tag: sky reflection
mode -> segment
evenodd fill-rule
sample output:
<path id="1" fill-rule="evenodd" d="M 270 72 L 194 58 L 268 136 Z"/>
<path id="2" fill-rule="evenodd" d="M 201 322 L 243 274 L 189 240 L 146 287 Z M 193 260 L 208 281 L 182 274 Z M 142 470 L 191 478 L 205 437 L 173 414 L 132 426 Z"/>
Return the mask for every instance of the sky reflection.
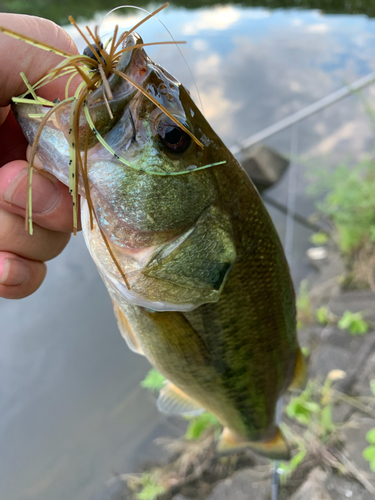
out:
<path id="1" fill-rule="evenodd" d="M 281 10 L 271 11 L 261 8 L 254 9 L 228 5 L 194 10 L 168 8 L 158 16 L 171 31 L 176 40 L 184 40 L 188 43 L 180 47 L 197 82 L 205 114 L 215 129 L 229 146 L 255 132 L 375 69 L 373 54 L 375 47 L 375 21 L 364 16 L 322 15 L 319 11 Z M 198 100 L 193 81 L 179 52 L 173 47 L 153 47 L 146 50 L 151 58 L 167 68 L 191 90 L 194 98 Z M 169 36 L 156 20 L 150 20 L 138 30 L 145 41 L 168 40 Z M 117 22 L 124 30 L 142 18 L 142 12 L 126 18 L 118 11 L 109 17 L 103 22 L 103 32 L 110 31 Z M 91 26 L 98 23 L 102 16 L 97 15 Z M 78 36 L 69 28 L 70 33 L 78 40 Z"/>

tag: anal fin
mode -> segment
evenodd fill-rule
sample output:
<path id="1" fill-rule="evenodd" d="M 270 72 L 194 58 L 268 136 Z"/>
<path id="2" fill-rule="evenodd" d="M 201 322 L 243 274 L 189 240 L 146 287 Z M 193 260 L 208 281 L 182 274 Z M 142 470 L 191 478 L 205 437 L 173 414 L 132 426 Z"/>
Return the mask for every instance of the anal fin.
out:
<path id="1" fill-rule="evenodd" d="M 177 415 L 196 416 L 206 411 L 197 403 L 176 386 L 169 381 L 161 390 L 157 402 L 157 408 L 162 413 L 170 415 Z"/>
<path id="2" fill-rule="evenodd" d="M 222 454 L 229 453 L 237 449 L 248 448 L 257 453 L 268 458 L 278 460 L 286 460 L 290 459 L 290 450 L 286 441 L 279 428 L 276 426 L 276 432 L 274 437 L 265 441 L 255 441 L 257 442 L 242 440 L 226 427 L 221 434 L 217 447 L 217 451 Z"/>
<path id="3" fill-rule="evenodd" d="M 293 379 L 289 387 L 289 390 L 301 390 L 305 388 L 307 377 L 307 370 L 305 360 L 302 352 L 300 348 L 298 348 L 296 361 Z"/>
<path id="4" fill-rule="evenodd" d="M 137 339 L 126 317 L 118 306 L 113 301 L 114 311 L 115 315 L 120 332 L 122 336 L 125 340 L 130 350 L 140 355 L 144 355 L 143 351 L 137 340 Z"/>

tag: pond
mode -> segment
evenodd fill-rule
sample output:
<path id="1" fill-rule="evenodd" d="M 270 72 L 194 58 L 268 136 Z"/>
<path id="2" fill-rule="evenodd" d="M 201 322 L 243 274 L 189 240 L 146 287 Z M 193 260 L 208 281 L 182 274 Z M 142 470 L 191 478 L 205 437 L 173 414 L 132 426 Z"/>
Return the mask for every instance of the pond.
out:
<path id="1" fill-rule="evenodd" d="M 181 435 L 181 425 L 176 420 L 168 420 L 156 411 L 155 400 L 138 385 L 150 367 L 145 359 L 129 351 L 118 331 L 109 297 L 80 237 L 72 239 L 65 252 L 48 266 L 49 271 L 45 283 L 37 293 L 21 301 L 1 301 L 0 370 L 1 389 L 0 414 L 0 498 L 7 500 L 88 500 L 112 474 L 134 471 L 138 464 L 158 454 L 152 439 L 162 435 L 177 436 Z M 220 5 L 215 6 L 169 7 L 158 16 L 177 39 L 187 41 L 181 48 L 190 70 L 175 47 L 154 47 L 148 52 L 153 59 L 168 69 L 190 89 L 195 99 L 199 99 L 191 73 L 195 79 L 205 115 L 227 145 L 231 146 L 343 86 L 375 70 L 375 21 L 364 14 L 373 12 L 357 6 L 359 14 L 352 14 L 346 2 L 337 2 L 336 13 L 330 14 L 314 9 L 281 8 L 271 2 L 266 2 L 268 7 L 230 4 Z M 331 164 L 349 155 L 357 157 L 373 147 L 372 131 L 360 99 L 354 95 L 307 120 L 299 127 L 297 149 L 293 150 L 295 161 L 290 171 L 295 178 L 288 176 L 266 195 L 286 205 L 292 189 L 297 212 L 307 217 L 313 210 L 313 203 L 305 195 L 304 165 L 297 162 L 300 155 Z M 309 270 L 304 256 L 311 230 L 296 224 L 289 257 L 295 282 L 299 282 Z M 46 2 L 35 2 L 35 12 L 61 21 L 64 13 L 80 14 L 75 2 L 64 2 L 64 12 Z M 116 23 L 125 29 L 141 18 L 141 12 L 117 12 L 102 26 L 105 31 Z M 145 41 L 168 40 L 168 33 L 153 19 L 139 30 Z M 92 2 L 93 7 L 82 12 L 91 27 L 101 21 L 104 10 L 114 6 L 112 2 Z M 286 130 L 267 142 L 283 154 L 290 154 L 290 130 Z M 286 228 L 285 215 L 269 207 L 283 241 Z M 80 48 L 84 47 L 73 27 L 66 26 Z M 374 88 L 368 88 L 362 95 L 374 99 Z M 17 1 L 20 12 L 30 13 L 30 1 L 25 8 Z M 1 2 L 2 9 L 12 11 L 12 2 Z"/>

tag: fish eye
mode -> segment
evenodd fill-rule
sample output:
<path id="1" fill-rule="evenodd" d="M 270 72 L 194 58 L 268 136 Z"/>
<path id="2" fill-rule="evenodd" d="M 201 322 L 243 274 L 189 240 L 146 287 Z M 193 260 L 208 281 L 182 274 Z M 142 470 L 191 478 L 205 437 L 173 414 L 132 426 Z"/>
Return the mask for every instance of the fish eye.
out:
<path id="1" fill-rule="evenodd" d="M 176 126 L 166 126 L 162 133 L 159 132 L 159 137 L 161 141 L 166 147 L 170 151 L 176 153 L 181 153 L 185 151 L 191 143 L 191 139 L 189 135 L 180 128 Z"/>

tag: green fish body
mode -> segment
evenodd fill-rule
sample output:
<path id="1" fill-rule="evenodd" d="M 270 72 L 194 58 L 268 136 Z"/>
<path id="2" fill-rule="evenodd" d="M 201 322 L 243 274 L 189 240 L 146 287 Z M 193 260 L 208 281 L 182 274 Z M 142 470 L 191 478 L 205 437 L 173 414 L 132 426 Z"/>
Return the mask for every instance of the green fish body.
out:
<path id="1" fill-rule="evenodd" d="M 132 84 L 114 74 L 108 79 L 114 98 L 109 102 L 114 118 L 109 119 L 101 88 L 95 91 L 87 99 L 90 116 L 95 128 L 84 135 L 79 147 L 88 146 L 87 161 L 91 200 L 96 216 L 91 229 L 88 206 L 83 202 L 82 221 L 86 243 L 112 298 L 120 330 L 132 350 L 144 355 L 169 381 L 159 394 L 158 407 L 162 412 L 173 414 L 195 414 L 202 408 L 213 413 L 225 427 L 218 449 L 248 446 L 269 457 L 288 457 L 288 449 L 275 422 L 275 411 L 278 400 L 291 384 L 304 378 L 304 367 L 296 336 L 295 297 L 288 267 L 278 235 L 258 193 L 242 168 L 211 128 L 182 85 L 165 70 L 150 60 L 143 49 L 136 47 L 143 41 L 132 33 L 124 44 L 132 49 L 121 58 L 118 68 L 148 93 L 203 144 L 203 148 Z M 37 153 L 46 169 L 68 185 L 69 153 L 68 131 L 70 107 L 68 102 L 42 130 Z M 27 138 L 32 144 L 41 119 L 34 114 L 47 112 L 41 105 L 16 104 L 14 110 Z M 108 249 L 103 234 L 127 280 L 126 284 Z M 82 113 L 79 127 L 87 131 L 86 116 Z M 81 180 L 78 188 L 82 197 L 87 197 Z M 220 162 L 224 163 L 202 170 L 198 167 Z M 98 137 L 103 138 L 112 150 L 104 147 Z"/>

